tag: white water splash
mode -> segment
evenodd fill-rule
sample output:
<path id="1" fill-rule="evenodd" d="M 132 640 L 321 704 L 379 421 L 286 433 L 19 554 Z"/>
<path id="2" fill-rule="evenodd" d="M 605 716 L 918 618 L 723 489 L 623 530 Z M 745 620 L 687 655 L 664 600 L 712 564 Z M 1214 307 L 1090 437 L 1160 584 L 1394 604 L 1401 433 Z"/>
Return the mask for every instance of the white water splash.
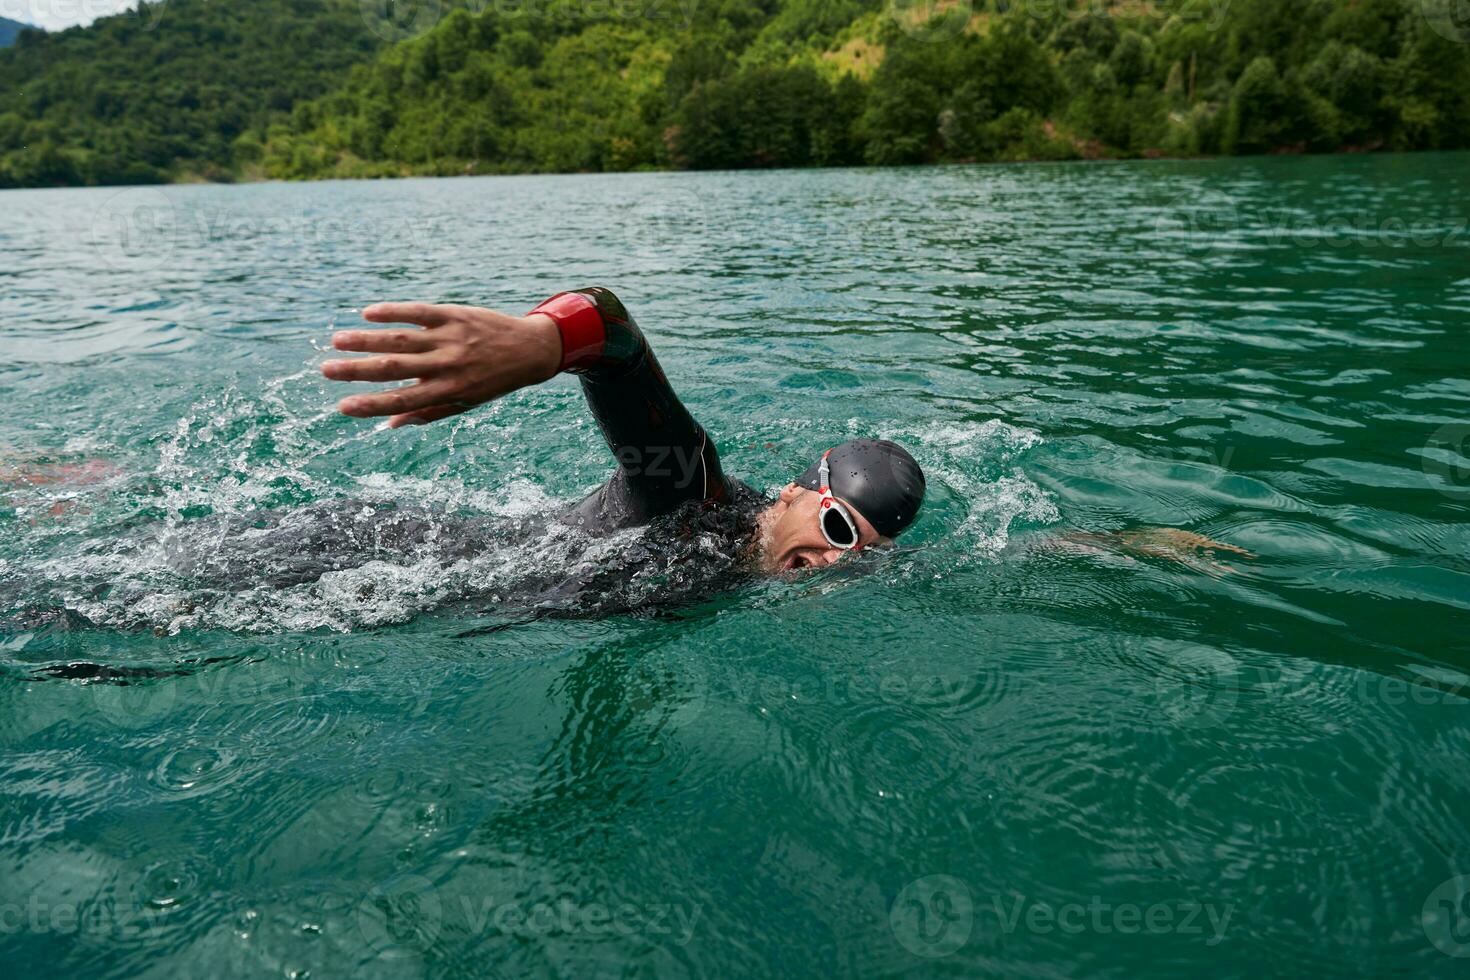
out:
<path id="1" fill-rule="evenodd" d="M 937 422 L 915 428 L 887 427 L 880 434 L 909 448 L 924 470 L 933 498 L 936 487 L 942 484 L 965 508 L 956 522 L 954 514 L 942 514 L 946 534 L 979 553 L 992 558 L 1005 549 L 1013 529 L 1023 524 L 1046 525 L 1061 519 L 1051 495 L 1027 476 L 1018 462 L 1029 451 L 1045 442 L 1037 432 L 994 419 L 983 422 Z"/>

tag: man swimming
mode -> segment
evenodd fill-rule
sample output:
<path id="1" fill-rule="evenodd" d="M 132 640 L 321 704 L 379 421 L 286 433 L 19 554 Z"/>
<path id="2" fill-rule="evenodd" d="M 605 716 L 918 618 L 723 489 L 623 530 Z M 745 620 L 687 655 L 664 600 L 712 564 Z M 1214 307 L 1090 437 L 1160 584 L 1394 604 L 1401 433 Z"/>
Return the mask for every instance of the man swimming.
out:
<path id="1" fill-rule="evenodd" d="M 141 525 L 126 534 L 84 539 L 62 562 L 0 580 L 0 620 L 18 629 L 96 625 L 155 628 L 344 629 L 404 619 L 419 612 L 456 607 L 500 621 L 484 629 L 550 616 L 658 615 L 741 586 L 758 575 L 831 565 L 849 553 L 889 543 L 913 523 L 925 496 L 925 477 L 911 455 L 889 441 L 855 440 L 829 448 L 772 500 L 724 474 L 716 447 L 675 395 L 641 331 L 612 292 L 588 289 L 555 295 L 523 318 L 466 306 L 385 303 L 367 308 L 364 319 L 394 328 L 342 331 L 332 338 L 336 348 L 373 355 L 323 364 L 327 378 L 360 381 L 417 380 L 410 386 L 344 398 L 339 408 L 352 417 L 388 416 L 391 427 L 440 420 L 565 371 L 578 374 L 588 403 L 619 465 L 610 478 L 580 502 L 554 511 L 513 515 L 376 494 L 328 495 L 294 506 L 219 512 Z M 1149 528 L 1112 532 L 1048 533 L 1031 547 L 1085 554 L 1100 552 L 1173 560 L 1212 575 L 1231 572 L 1216 556 L 1254 557 L 1244 550 L 1179 529 Z M 122 471 L 110 466 L 39 461 L 0 465 L 0 484 L 19 488 L 107 482 Z M 86 506 L 68 496 L 42 512 L 27 504 L 35 520 L 59 519 Z M 38 579 L 52 583 L 41 596 L 31 583 Z"/>
<path id="2" fill-rule="evenodd" d="M 556 294 L 522 318 L 468 306 L 409 303 L 379 303 L 362 311 L 366 321 L 420 328 L 340 331 L 333 338 L 334 348 L 376 356 L 328 361 L 321 367 L 326 378 L 347 381 L 417 381 L 394 390 L 344 397 L 338 408 L 351 417 L 389 417 L 389 427 L 434 422 L 566 372 L 580 374 L 584 396 L 619 466 L 610 478 L 565 514 L 569 524 L 597 534 L 643 525 L 689 505 L 719 509 L 750 490 L 725 476 L 715 445 L 678 399 L 640 328 L 610 290 L 593 287 Z M 770 572 L 826 566 L 852 551 L 888 544 L 914 521 L 924 498 L 925 477 L 912 456 L 899 445 L 881 440 L 852 440 L 828 449 L 756 516 L 752 555 L 761 568 Z"/>

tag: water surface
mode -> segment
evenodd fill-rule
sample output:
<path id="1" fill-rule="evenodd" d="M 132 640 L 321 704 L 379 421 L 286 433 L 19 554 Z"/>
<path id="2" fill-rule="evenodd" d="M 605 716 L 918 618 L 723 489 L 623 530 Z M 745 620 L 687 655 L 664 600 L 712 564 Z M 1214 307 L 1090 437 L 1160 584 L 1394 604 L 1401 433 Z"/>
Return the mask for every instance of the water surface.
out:
<path id="1" fill-rule="evenodd" d="M 22 974 L 428 975 L 908 975 L 1453 974 L 1470 948 L 1470 650 L 1465 639 L 1470 590 L 1469 156 L 1429 155 L 1135 164 L 557 177 L 13 192 L 0 194 L 0 387 L 8 410 L 0 420 L 0 952 Z M 902 549 L 862 566 L 590 618 L 524 616 L 505 601 L 530 577 L 573 576 L 600 561 L 597 546 L 556 537 L 495 539 L 449 562 L 453 527 L 508 525 L 577 498 L 604 478 L 611 462 L 567 378 L 450 422 L 391 432 L 331 412 L 339 390 L 317 374 L 328 336 L 372 300 L 426 298 L 523 310 L 557 290 L 593 283 L 622 295 L 734 474 L 770 492 L 836 440 L 875 433 L 907 443 L 930 474 L 930 499 Z M 438 515 L 434 540 L 362 537 L 327 574 L 284 584 L 267 574 L 318 544 L 269 545 L 256 562 L 232 523 L 329 511 L 372 518 L 409 505 Z M 1177 528 L 1248 551 L 1200 550 L 1155 528 Z M 640 546 L 635 533 L 601 543 L 605 553 Z"/>

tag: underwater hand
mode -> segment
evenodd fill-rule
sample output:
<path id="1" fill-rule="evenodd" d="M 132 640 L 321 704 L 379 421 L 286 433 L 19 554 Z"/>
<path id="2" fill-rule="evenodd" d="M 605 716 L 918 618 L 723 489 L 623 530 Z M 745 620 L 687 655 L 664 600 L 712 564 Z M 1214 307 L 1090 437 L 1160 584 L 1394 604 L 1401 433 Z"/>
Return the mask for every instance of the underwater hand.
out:
<path id="1" fill-rule="evenodd" d="M 424 329 L 347 330 L 333 334 L 332 343 L 337 350 L 374 353 L 382 356 L 327 361 L 321 366 L 324 376 L 333 380 L 378 382 L 417 379 L 417 383 L 374 394 L 347 396 L 337 406 L 343 414 L 356 417 L 390 416 L 389 427 L 425 423 L 452 416 L 516 390 L 545 381 L 557 373 L 561 357 L 561 336 L 549 316 L 516 317 L 487 309 L 466 306 L 413 303 L 379 303 L 363 309 L 363 319 L 376 323 L 412 324 Z"/>

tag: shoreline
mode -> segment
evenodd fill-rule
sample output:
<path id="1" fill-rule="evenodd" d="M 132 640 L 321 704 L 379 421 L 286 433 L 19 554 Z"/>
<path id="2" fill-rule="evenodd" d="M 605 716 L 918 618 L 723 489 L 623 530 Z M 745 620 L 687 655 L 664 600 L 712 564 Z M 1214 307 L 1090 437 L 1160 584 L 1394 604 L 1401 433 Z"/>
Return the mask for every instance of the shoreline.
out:
<path id="1" fill-rule="evenodd" d="M 407 173 L 366 176 L 330 176 L 289 178 L 248 176 L 230 180 L 211 180 L 195 174 L 185 174 L 172 181 L 136 184 L 82 184 L 0 187 L 0 192 L 25 191 L 146 188 L 150 187 L 284 185 L 342 182 L 390 182 L 399 180 L 658 174 L 730 174 L 835 171 L 921 170 L 955 167 L 1013 167 L 1043 165 L 1150 164 L 1177 162 L 1213 162 L 1231 160 L 1261 160 L 1388 157 L 1470 153 L 1470 148 L 1411 150 L 1370 149 L 1353 147 L 1325 153 L 1285 150 L 1258 154 L 1172 155 L 1163 153 L 1123 156 L 1038 157 L 1014 160 L 958 161 L 893 165 L 884 164 L 726 169 L 644 168 L 625 170 L 519 170 L 442 173 Z"/>

